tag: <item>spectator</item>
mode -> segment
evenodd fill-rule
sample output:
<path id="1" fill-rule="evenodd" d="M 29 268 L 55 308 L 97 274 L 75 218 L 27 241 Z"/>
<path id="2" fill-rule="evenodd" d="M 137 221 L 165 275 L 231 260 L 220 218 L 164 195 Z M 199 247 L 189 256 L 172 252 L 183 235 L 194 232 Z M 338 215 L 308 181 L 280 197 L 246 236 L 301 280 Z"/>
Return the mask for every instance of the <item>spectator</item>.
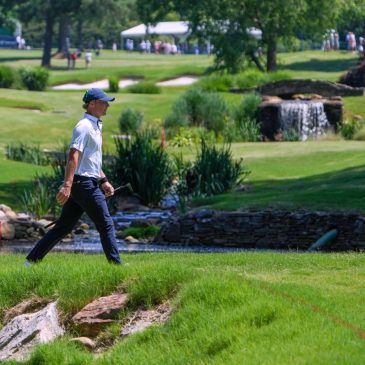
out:
<path id="1" fill-rule="evenodd" d="M 92 52 L 89 50 L 88 49 L 85 53 L 85 64 L 86 68 L 89 68 L 91 66 L 92 56 Z"/>

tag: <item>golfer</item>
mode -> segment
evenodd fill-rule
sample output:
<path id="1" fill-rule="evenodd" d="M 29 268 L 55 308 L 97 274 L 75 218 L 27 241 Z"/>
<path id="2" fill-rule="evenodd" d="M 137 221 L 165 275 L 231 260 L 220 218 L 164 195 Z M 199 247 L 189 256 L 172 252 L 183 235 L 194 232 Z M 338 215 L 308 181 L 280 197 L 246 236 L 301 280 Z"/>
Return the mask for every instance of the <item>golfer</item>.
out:
<path id="1" fill-rule="evenodd" d="M 109 96 L 100 89 L 92 88 L 87 91 L 83 98 L 85 113 L 83 117 L 74 128 L 65 173 L 64 182 L 56 196 L 57 202 L 63 205 L 61 215 L 53 227 L 35 246 L 27 256 L 25 265 L 42 260 L 49 251 L 64 237 L 72 230 L 84 211 L 91 219 L 99 232 L 102 246 L 107 259 L 110 263 L 121 264 L 115 237 L 114 225 L 106 203 L 106 197 L 114 195 L 114 188 L 109 182 L 102 169 L 102 122 L 100 118 L 106 114 L 110 102 L 116 99 Z"/>

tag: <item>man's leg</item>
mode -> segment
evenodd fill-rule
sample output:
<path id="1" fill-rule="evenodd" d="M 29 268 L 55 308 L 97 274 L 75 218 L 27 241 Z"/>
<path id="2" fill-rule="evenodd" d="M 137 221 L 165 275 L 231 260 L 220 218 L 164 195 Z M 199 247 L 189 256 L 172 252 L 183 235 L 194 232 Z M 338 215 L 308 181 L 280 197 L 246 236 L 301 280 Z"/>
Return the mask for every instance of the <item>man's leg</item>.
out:
<path id="1" fill-rule="evenodd" d="M 65 204 L 62 209 L 61 215 L 52 229 L 48 231 L 42 239 L 38 241 L 34 248 L 31 251 L 26 258 L 29 262 L 34 262 L 42 260 L 47 253 L 64 237 L 71 231 L 83 213 L 83 209 L 70 197 Z"/>
<path id="2" fill-rule="evenodd" d="M 80 186 L 80 194 L 77 195 L 77 201 L 82 207 L 86 213 L 93 221 L 100 235 L 101 243 L 105 254 L 108 261 L 117 264 L 121 264 L 121 260 L 119 254 L 115 234 L 114 224 L 109 212 L 106 202 L 106 198 L 105 197 L 95 182 L 89 182 L 94 187 L 85 189 L 82 183 Z"/>

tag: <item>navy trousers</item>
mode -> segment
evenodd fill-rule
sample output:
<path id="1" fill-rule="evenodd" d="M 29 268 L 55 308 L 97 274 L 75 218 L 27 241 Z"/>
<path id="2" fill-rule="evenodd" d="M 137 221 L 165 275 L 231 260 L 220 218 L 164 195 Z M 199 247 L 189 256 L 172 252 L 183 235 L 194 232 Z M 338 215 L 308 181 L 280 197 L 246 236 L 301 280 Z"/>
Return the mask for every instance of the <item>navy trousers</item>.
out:
<path id="1" fill-rule="evenodd" d="M 75 175 L 71 191 L 71 196 L 64 205 L 60 217 L 53 228 L 45 234 L 43 238 L 37 242 L 35 246 L 27 256 L 27 260 L 33 262 L 42 260 L 47 253 L 63 238 L 70 233 L 84 212 L 89 216 L 94 223 L 100 235 L 101 243 L 105 254 L 108 261 L 112 263 L 121 264 L 115 236 L 114 224 L 109 212 L 104 194 L 101 192 L 96 179 Z"/>

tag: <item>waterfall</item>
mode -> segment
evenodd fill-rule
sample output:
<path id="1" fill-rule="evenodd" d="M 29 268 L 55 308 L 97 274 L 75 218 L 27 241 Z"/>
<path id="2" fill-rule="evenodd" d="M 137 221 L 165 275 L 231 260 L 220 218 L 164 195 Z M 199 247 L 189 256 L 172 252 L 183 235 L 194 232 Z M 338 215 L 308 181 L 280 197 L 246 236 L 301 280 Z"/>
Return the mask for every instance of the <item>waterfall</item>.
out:
<path id="1" fill-rule="evenodd" d="M 280 104 L 279 111 L 280 126 L 283 133 L 296 133 L 303 142 L 310 137 L 314 137 L 325 134 L 325 130 L 329 128 L 330 126 L 325 113 L 323 103 L 319 101 L 285 101 Z"/>

